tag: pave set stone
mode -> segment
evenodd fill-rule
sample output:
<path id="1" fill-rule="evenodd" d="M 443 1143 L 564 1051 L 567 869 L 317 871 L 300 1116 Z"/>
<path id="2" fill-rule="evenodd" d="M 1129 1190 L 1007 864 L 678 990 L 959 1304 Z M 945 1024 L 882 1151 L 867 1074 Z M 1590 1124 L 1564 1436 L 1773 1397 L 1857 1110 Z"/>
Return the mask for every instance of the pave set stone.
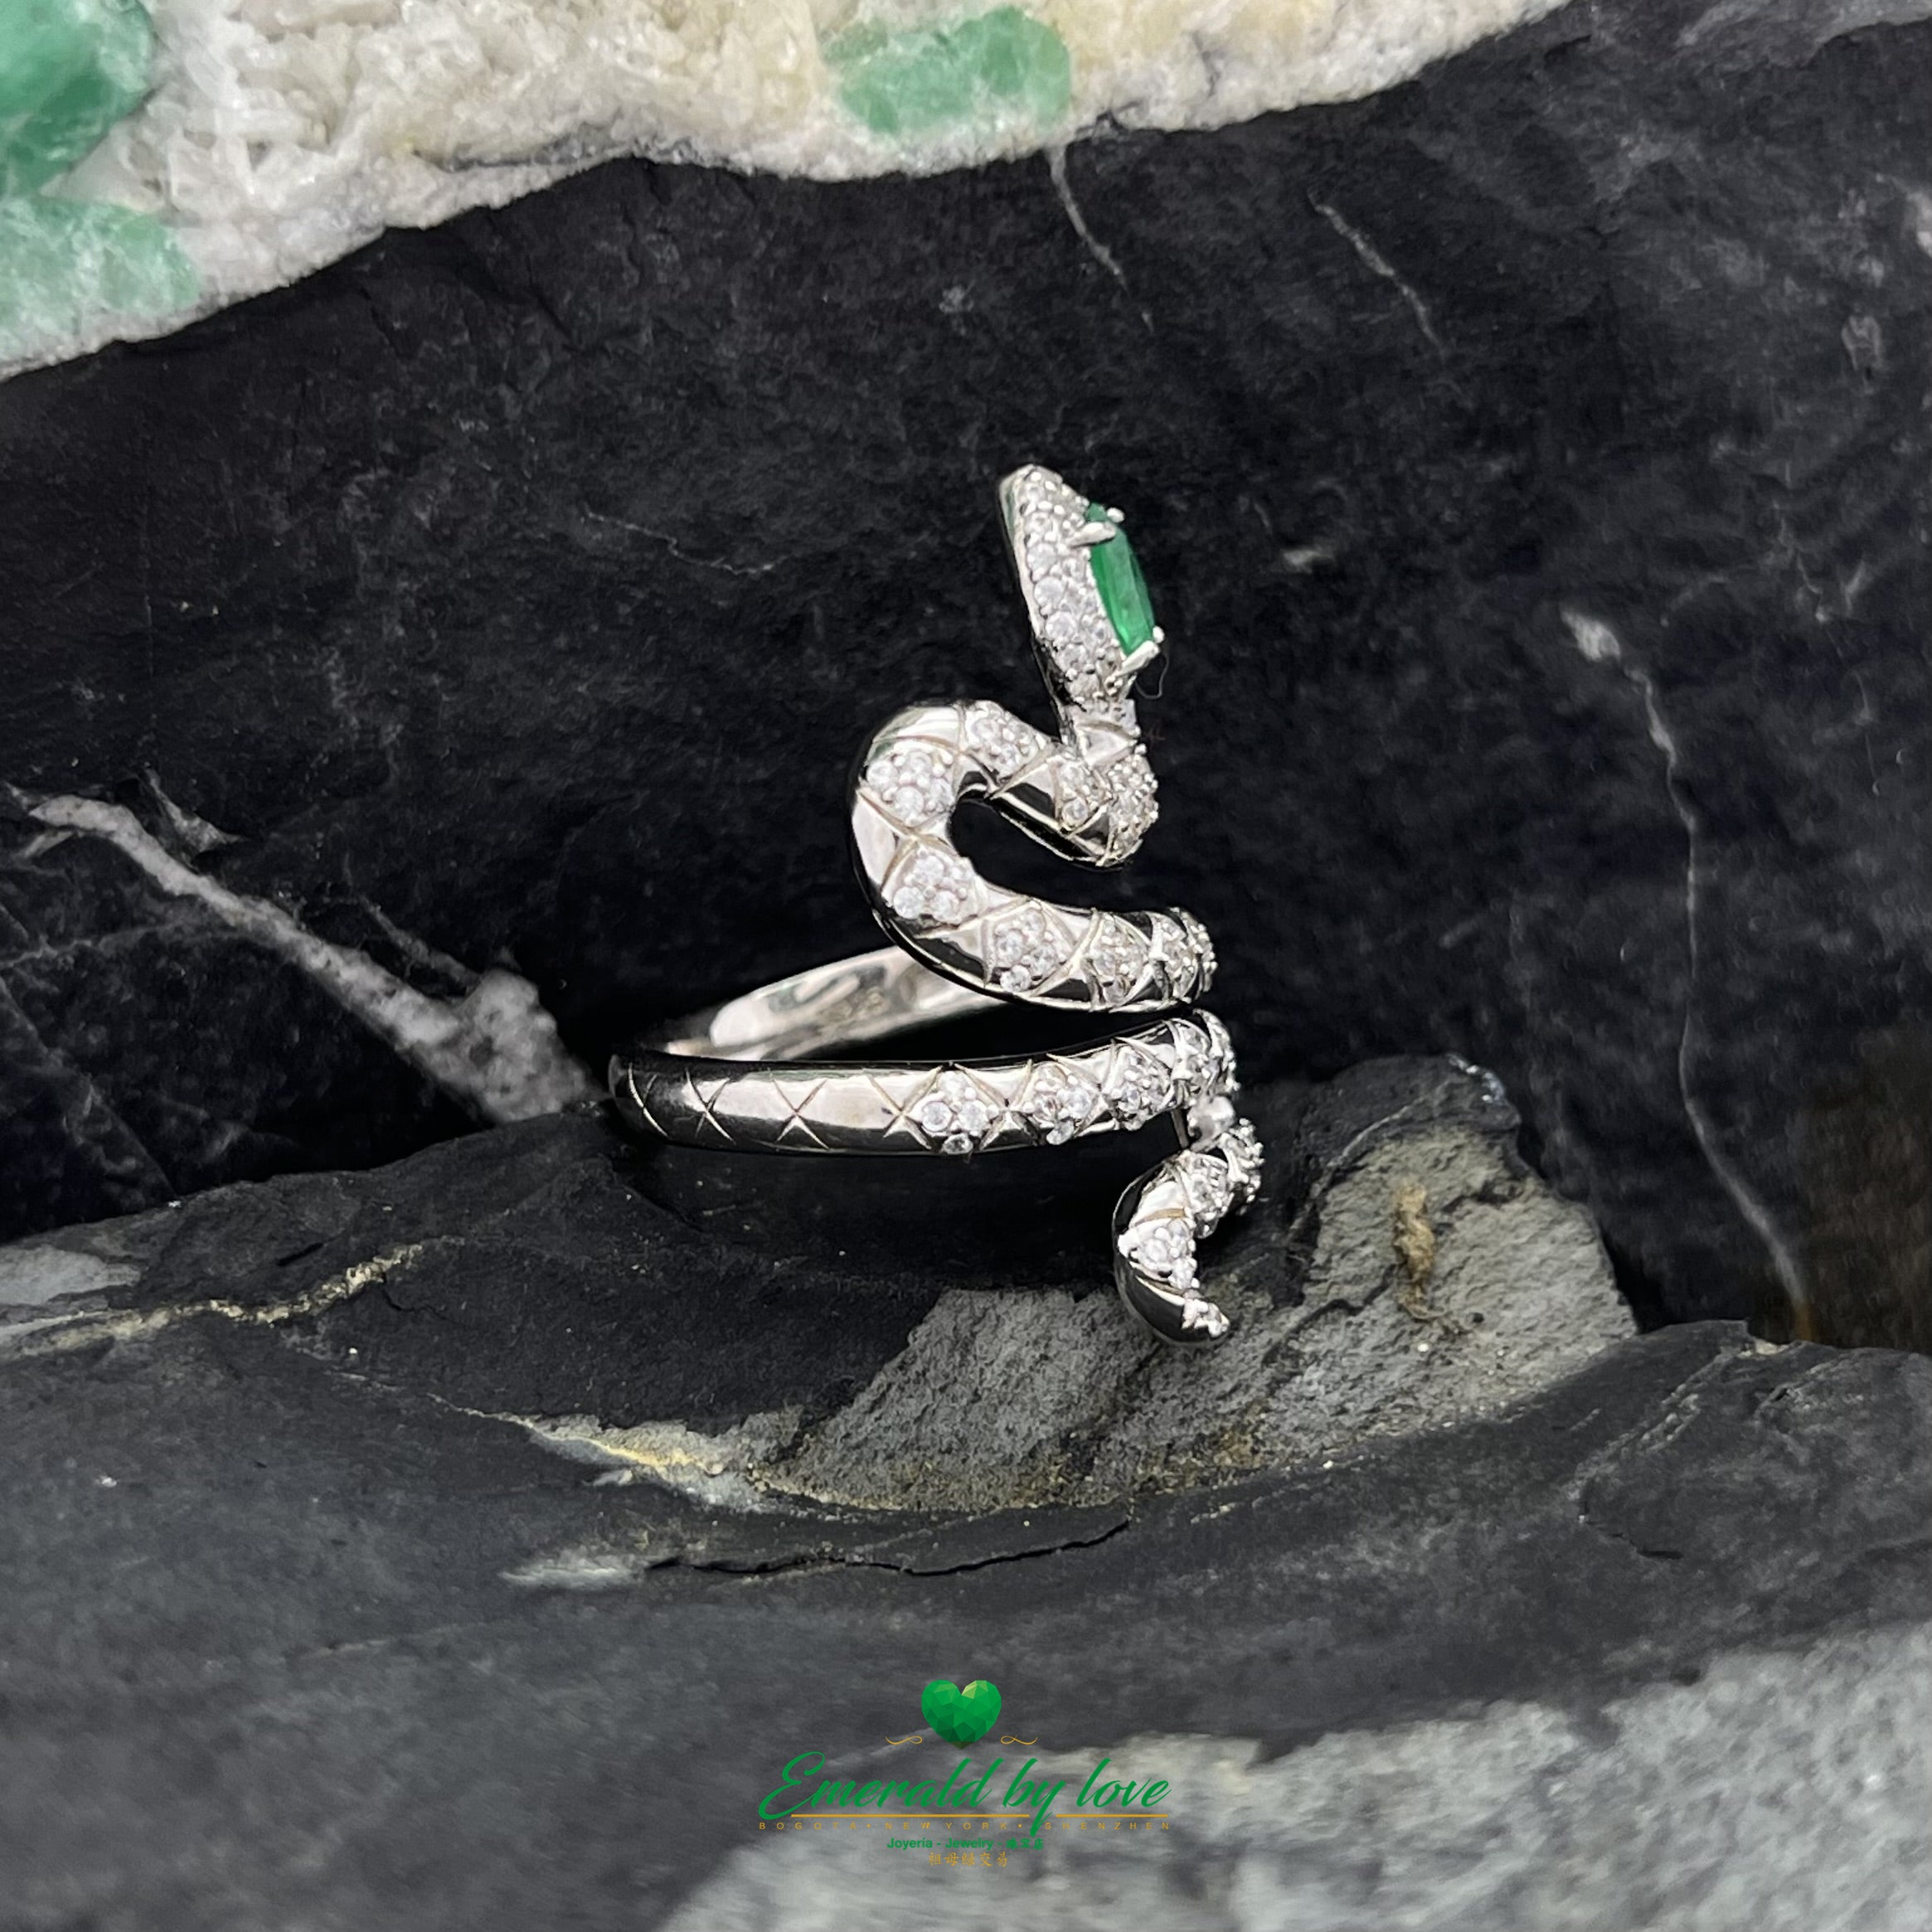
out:
<path id="1" fill-rule="evenodd" d="M 1119 1237 L 1119 1250 L 1142 1274 L 1178 1301 L 1181 1328 L 1216 1340 L 1227 1334 L 1231 1324 L 1224 1311 L 1201 1293 L 1198 1281 L 1196 1232 L 1183 1215 L 1163 1214 L 1133 1221 Z"/>
<path id="2" fill-rule="evenodd" d="M 865 783 L 896 819 L 910 828 L 924 828 L 945 818 L 954 803 L 954 771 L 955 755 L 949 747 L 934 743 L 918 741 L 896 746 L 873 761 L 865 774 Z"/>
<path id="3" fill-rule="evenodd" d="M 1004 784 L 1046 754 L 1051 742 L 1042 734 L 997 705 L 983 702 L 968 706 L 962 737 L 967 748 L 984 763 L 998 780 Z"/>
<path id="4" fill-rule="evenodd" d="M 1210 1146 L 1190 1148 L 1172 1158 L 1172 1166 L 1182 1185 L 1197 1234 L 1205 1238 L 1231 1209 L 1249 1206 L 1257 1192 L 1260 1177 L 1261 1149 L 1254 1128 L 1245 1119 L 1233 1119 Z"/>
<path id="5" fill-rule="evenodd" d="M 989 987 L 1020 998 L 1051 988 L 1057 998 L 1109 1009 L 1154 996 L 1186 1001 L 1206 987 L 1213 955 L 1203 928 L 1185 912 L 1152 912 L 1138 921 L 1112 914 L 1058 908 L 988 886 L 952 843 L 948 823 L 965 777 L 976 763 L 1000 783 L 1036 783 L 1042 765 L 1051 771 L 1059 797 L 1058 820 L 1070 832 L 1102 808 L 1109 812 L 1107 849 L 1134 843 L 1153 816 L 1152 772 L 1138 747 L 1099 772 L 996 705 L 969 706 L 959 726 L 959 746 L 943 742 L 926 720 L 920 734 L 888 741 L 864 769 L 862 790 L 894 826 L 895 848 L 878 888 L 893 918 L 919 931 L 946 930 L 978 962 Z"/>
<path id="6" fill-rule="evenodd" d="M 1197 986 L 1199 990 L 1206 990 L 1211 984 L 1217 968 L 1217 955 L 1211 936 L 1201 921 L 1183 910 L 1177 909 L 1176 916 L 1182 927 L 1187 950 L 1194 963 L 1197 974 Z"/>
<path id="7" fill-rule="evenodd" d="M 914 1118 L 920 1130 L 938 1144 L 944 1153 L 964 1154 L 976 1151 L 998 1117 L 1000 1108 L 970 1076 L 957 1069 L 948 1069 L 939 1075 L 930 1092 L 915 1110 Z"/>
<path id="8" fill-rule="evenodd" d="M 1006 992 L 1027 992 L 1056 977 L 1071 952 L 1069 941 L 1055 920 L 1039 902 L 1027 902 L 994 926 L 992 939 L 992 963 L 996 983 Z"/>
<path id="9" fill-rule="evenodd" d="M 1101 1104 L 1100 1090 L 1093 1081 L 1055 1061 L 1049 1061 L 1034 1071 L 1021 1106 L 1021 1113 L 1049 1144 L 1061 1144 L 1082 1132 Z"/>
<path id="10" fill-rule="evenodd" d="M 1137 746 L 1132 753 L 1117 761 L 1107 772 L 1108 805 L 1112 842 L 1117 849 L 1129 853 L 1138 846 L 1158 818 L 1158 785 L 1145 751 Z"/>
<path id="11" fill-rule="evenodd" d="M 1169 1069 L 1155 1057 L 1124 1045 L 1117 1049 L 1117 1056 L 1104 1089 L 1112 1111 L 1124 1128 L 1133 1130 L 1174 1105 L 1173 1082 Z"/>
<path id="12" fill-rule="evenodd" d="M 887 900 L 896 916 L 912 924 L 953 927 L 970 915 L 978 898 L 978 881 L 971 865 L 946 846 L 932 842 L 913 847 L 897 865 L 888 883 Z"/>
<path id="13" fill-rule="evenodd" d="M 1189 1150 L 1186 1156 L 1176 1158 L 1176 1168 L 1182 1184 L 1191 1216 L 1204 1233 L 1219 1224 L 1233 1202 L 1235 1187 L 1227 1163 Z"/>
<path id="14" fill-rule="evenodd" d="M 1125 920 L 1102 915 L 1099 931 L 1087 953 L 1087 966 L 1103 1005 L 1114 1005 L 1128 998 L 1146 968 L 1149 949 L 1146 938 Z"/>
<path id="15" fill-rule="evenodd" d="M 1236 1118 L 1218 1139 L 1217 1149 L 1227 1163 L 1234 1182 L 1236 1205 L 1244 1208 L 1252 1203 L 1259 1193 L 1263 1168 L 1263 1150 L 1257 1130 L 1246 1119 Z"/>
<path id="16" fill-rule="evenodd" d="M 1175 1022 L 1172 1062 L 1176 1085 L 1185 1093 L 1210 1098 L 1220 1097 L 1232 1083 L 1234 1069 L 1231 1045 L 1221 1022 L 1212 1015 L 1201 1014 L 1198 1025 L 1189 1020 Z"/>
<path id="17" fill-rule="evenodd" d="M 1164 1022 L 1148 1034 L 1017 1066 L 940 1068 L 902 1107 L 902 1117 L 926 1143 L 943 1153 L 964 1155 L 1020 1139 L 1057 1145 L 1085 1133 L 1114 1129 L 1134 1131 L 1164 1112 L 1183 1111 L 1194 1117 L 1233 1079 L 1232 1056 L 1217 1051 L 1204 1015 Z"/>
<path id="18" fill-rule="evenodd" d="M 1086 763 L 1070 758 L 1061 760 L 1056 771 L 1056 799 L 1057 813 L 1062 827 L 1070 833 L 1079 831 L 1092 822 L 1108 801 L 1103 782 Z"/>
<path id="19" fill-rule="evenodd" d="M 1225 1028 L 1215 1016 L 1201 1012 L 1175 1025 L 1167 1064 L 1177 1086 L 1196 1095 L 1187 1108 L 1190 1145 L 1165 1162 L 1141 1187 L 1139 1205 L 1115 1240 L 1119 1253 L 1146 1281 L 1177 1302 L 1181 1330 L 1216 1340 L 1229 1331 L 1228 1318 L 1199 1290 L 1195 1245 L 1211 1234 L 1230 1211 L 1250 1204 L 1259 1191 L 1263 1159 L 1260 1139 L 1250 1123 L 1235 1114 L 1229 1095 L 1235 1084 L 1234 1054 Z"/>
<path id="20" fill-rule="evenodd" d="M 1210 1339 L 1219 1339 L 1226 1335 L 1231 1325 L 1228 1318 L 1218 1306 L 1195 1290 L 1182 1292 L 1181 1321 L 1182 1329 L 1201 1331 Z"/>
<path id="21" fill-rule="evenodd" d="M 1124 857 L 1137 848 L 1158 818 L 1158 788 L 1150 762 L 1138 745 L 1103 765 L 1090 762 L 1071 742 L 1052 740 L 996 705 L 983 702 L 966 708 L 960 742 L 967 755 L 984 767 L 998 789 L 1024 779 L 1051 793 L 1057 823 L 1066 833 L 1078 833 L 1106 813 L 1108 855 Z M 907 805 L 916 810 L 923 801 L 910 797 Z"/>
<path id="22" fill-rule="evenodd" d="M 1131 1225 L 1120 1235 L 1119 1249 L 1145 1272 L 1163 1282 L 1172 1293 L 1185 1294 L 1197 1284 L 1194 1238 L 1184 1217 L 1167 1215 Z"/>

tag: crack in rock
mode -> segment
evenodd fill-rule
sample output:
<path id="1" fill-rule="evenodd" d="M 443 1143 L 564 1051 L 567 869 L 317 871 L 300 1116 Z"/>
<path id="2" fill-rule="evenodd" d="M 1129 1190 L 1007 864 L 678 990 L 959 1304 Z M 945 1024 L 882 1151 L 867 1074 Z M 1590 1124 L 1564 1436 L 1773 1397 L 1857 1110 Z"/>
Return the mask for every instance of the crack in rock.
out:
<path id="1" fill-rule="evenodd" d="M 1663 708 L 1655 681 L 1646 667 L 1629 654 L 1617 633 L 1604 620 L 1565 607 L 1561 613 L 1576 649 L 1590 662 L 1614 667 L 1638 693 L 1643 706 L 1648 738 L 1663 759 L 1666 794 L 1685 834 L 1686 849 L 1683 916 L 1687 955 L 1687 982 L 1677 1057 L 1677 1075 L 1680 1102 L 1687 1123 L 1711 1174 L 1764 1246 L 1778 1280 L 1801 1323 L 1811 1301 L 1803 1273 L 1765 1201 L 1721 1145 L 1714 1124 L 1693 1086 L 1692 1069 L 1697 1051 L 1698 977 L 1701 961 L 1701 905 L 1703 886 L 1701 819 L 1684 785 L 1681 750 Z"/>
<path id="2" fill-rule="evenodd" d="M 1448 359 L 1448 350 L 1435 329 L 1430 310 L 1420 294 L 1400 274 L 1365 233 L 1351 223 L 1332 205 L 1310 196 L 1310 206 L 1349 245 L 1371 274 L 1391 283 L 1402 297 L 1425 337 L 1440 358 Z"/>
<path id="3" fill-rule="evenodd" d="M 954 1575 L 1096 1546 L 1129 1528 L 1133 1518 L 1124 1508 L 1044 1512 L 1038 1522 L 1023 1511 L 998 1510 L 960 1517 L 768 1519 L 754 1522 L 706 1517 L 682 1527 L 641 1527 L 623 1541 L 583 1544 L 540 1554 L 505 1573 L 505 1581 L 530 1588 L 589 1591 L 629 1587 L 655 1570 L 673 1568 L 753 1579 L 857 1566 L 921 1577 Z"/>
<path id="4" fill-rule="evenodd" d="M 1071 226 L 1092 259 L 1117 283 L 1130 301 L 1135 300 L 1125 273 L 1115 255 L 1092 232 L 1068 178 L 1066 146 L 1061 145 L 1049 149 L 1047 156 L 1050 176 L 1057 197 Z M 1136 301 L 1135 307 L 1150 334 L 1154 326 L 1150 311 Z"/>

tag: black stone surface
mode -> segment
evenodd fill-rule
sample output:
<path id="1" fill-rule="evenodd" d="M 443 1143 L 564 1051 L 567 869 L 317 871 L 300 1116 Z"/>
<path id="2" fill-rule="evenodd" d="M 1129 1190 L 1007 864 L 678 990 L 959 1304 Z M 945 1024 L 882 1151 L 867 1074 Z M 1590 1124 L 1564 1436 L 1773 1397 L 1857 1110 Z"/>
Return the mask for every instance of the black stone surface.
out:
<path id="1" fill-rule="evenodd" d="M 854 1750 L 905 1732 L 920 1684 L 968 1668 L 996 1679 L 1022 1734 L 1053 1745 L 1147 1732 L 1258 1739 L 1277 1752 L 1327 1735 L 1533 1697 L 1587 1719 L 1609 1696 L 1648 1683 L 1693 1683 L 1708 1661 L 1739 1645 L 1795 1645 L 1921 1616 L 1932 1580 L 1927 1364 L 1884 1352 L 1756 1351 L 1735 1326 L 1687 1325 L 1628 1343 L 1507 1418 L 1358 1452 L 1332 1467 L 1095 1509 L 1034 1508 L 958 1520 L 788 1508 L 735 1516 L 644 1483 L 621 1488 L 434 1389 L 434 1376 L 320 1352 L 312 1323 L 256 1324 L 231 1308 L 119 1335 L 108 1330 L 0 1367 L 0 1562 L 9 1581 L 0 1730 L 0 1923 L 28 1932 L 318 1925 L 418 1932 L 496 1923 L 594 1928 L 650 1925 L 755 1833 L 755 1805 L 796 1749 Z M 483 1257 L 482 1292 L 460 1318 L 472 1361 L 507 1352 L 553 1299 Z M 279 1235 L 256 1251 L 236 1237 L 231 1277 L 211 1236 L 203 1286 L 217 1296 L 255 1271 Z M 791 1345 L 780 1324 L 760 1320 L 739 1351 L 771 1360 Z M 541 1185 L 528 1133 L 569 1146 L 555 1124 L 507 1138 Z"/>
<path id="2" fill-rule="evenodd" d="M 1731 1323 L 1684 1324 L 1619 1346 L 1499 1416 L 1323 1454 L 1319 1466 L 1209 1468 L 1077 1503 L 1004 1498 L 971 1513 L 828 1507 L 779 1483 L 707 1488 L 687 1451 L 775 1408 L 817 1419 L 854 1400 L 949 1286 L 1110 1290 L 1093 1204 L 1084 1234 L 1030 1192 L 1055 1157 L 972 1163 L 977 1192 L 932 1195 L 932 1237 L 893 1256 L 838 1250 L 808 1208 L 812 1163 L 768 1162 L 765 1189 L 706 1203 L 590 1111 L 467 1136 L 372 1172 L 283 1176 L 0 1255 L 0 1546 L 7 1620 L 0 1663 L 0 1926 L 122 1932 L 654 1926 L 756 1838 L 755 1805 L 795 1750 L 821 1747 L 869 1765 L 934 1676 L 992 1676 L 1017 1732 L 1049 1750 L 1137 1735 L 1255 1740 L 1266 1753 L 1505 1703 L 1559 1711 L 1607 1751 L 1609 1701 L 1647 1687 L 1687 1687 L 1733 1656 L 1883 1637 L 1921 1622 L 1932 1580 L 1932 1363 L 1886 1352 L 1767 1347 Z M 1412 1064 L 1362 1068 L 1313 1095 L 1290 1085 L 1251 1096 L 1276 1153 L 1260 1201 L 1206 1266 L 1292 1279 L 1289 1227 L 1368 1149 L 1452 1123 L 1507 1144 L 1507 1104 L 1465 1070 Z M 1188 1791 L 1176 1837 L 1095 1892 L 1155 1913 L 1163 1883 L 1220 1896 L 1232 1869 L 1210 1794 Z M 1016 1375 L 981 1399 L 1016 1435 L 1051 1430 L 1054 1381 Z M 115 1265 L 83 1302 L 32 1292 L 81 1256 Z M 686 1462 L 624 1451 L 616 1430 L 683 1424 Z M 1694 1840 L 1650 1890 L 1663 1907 L 1696 1892 L 1706 1847 Z M 1291 1891 L 1303 1849 L 1250 1851 Z M 1069 1922 L 1051 1891 L 1028 1895 L 1029 1925 Z M 1002 1245 L 988 1176 L 1027 1235 Z M 1670 1799 L 1632 1794 L 1633 1828 Z M 898 1923 L 876 1897 L 850 1923 Z"/>
<path id="3" fill-rule="evenodd" d="M 1165 816 L 1123 892 L 1199 912 L 1226 962 L 1217 1000 L 1253 1072 L 1329 1072 L 1371 1053 L 1456 1051 L 1498 1070 L 1522 1104 L 1548 1173 L 1595 1210 L 1639 1301 L 1677 1316 L 1750 1311 L 1771 1289 L 1773 1243 L 1826 1283 L 1858 1174 L 1812 1162 L 1812 1114 L 1928 1006 L 1925 623 L 1932 608 L 1926 366 L 1932 352 L 1932 26 L 1832 32 L 1871 12 L 1629 3 L 1572 7 L 1376 99 L 1204 133 L 1091 140 L 1070 153 L 1069 182 L 1118 277 L 1081 243 L 1040 160 L 934 179 L 818 186 L 647 164 L 608 167 L 512 208 L 386 240 L 347 264 L 171 339 L 22 378 L 0 391 L 0 549 L 10 649 L 0 779 L 138 799 L 143 777 L 240 841 L 202 862 L 227 883 L 294 904 L 314 930 L 396 959 L 365 903 L 473 967 L 514 959 L 592 1062 L 626 1029 L 871 938 L 846 866 L 840 797 L 850 754 L 881 715 L 915 697 L 980 692 L 1039 711 L 992 516 L 991 479 L 1037 456 L 1125 507 L 1176 648 L 1151 723 Z M 13 1230 L 133 1207 L 240 1176 L 384 1159 L 461 1124 L 310 983 L 137 882 L 124 860 L 82 839 L 18 857 L 0 863 L 0 1221 Z M 1014 874 L 1070 892 L 1066 870 L 1016 857 Z"/>
<path id="4" fill-rule="evenodd" d="M 910 1332 L 947 1289 L 1114 1295 L 1109 1232 L 1119 1192 L 1173 1147 L 1158 1128 L 1070 1148 L 921 1168 L 925 1187 L 909 1191 L 903 1161 L 842 1166 L 835 1179 L 812 1162 L 638 1149 L 604 1108 L 468 1135 L 373 1172 L 293 1175 L 212 1190 L 171 1209 L 61 1235 L 70 1249 L 139 1265 L 101 1303 L 148 1318 L 220 1299 L 237 1318 L 294 1323 L 307 1347 L 352 1373 L 464 1408 L 533 1416 L 589 1415 L 611 1427 L 670 1419 L 711 1432 L 789 1405 L 813 1419 L 842 1404 L 903 1349 Z M 1332 1176 L 1318 1163 L 1289 1183 L 1277 1158 L 1261 1202 L 1206 1250 L 1210 1269 L 1231 1264 L 1289 1301 L 1299 1298 L 1282 1263 L 1287 1218 Z M 1286 1082 L 1249 1095 L 1248 1108 L 1278 1152 L 1289 1145 L 1305 1093 Z"/>
<path id="5" fill-rule="evenodd" d="M 943 1192 L 933 1197 L 928 1241 L 847 1259 L 791 1209 L 824 1180 L 806 1163 L 765 1162 L 766 1197 L 669 1212 L 649 1197 L 654 1177 L 604 1119 L 588 1115 L 536 1121 L 465 1138 L 368 1175 L 299 1176 L 211 1192 L 183 1206 L 171 1240 L 117 1303 L 148 1310 L 203 1299 L 212 1279 L 239 1307 L 272 1310 L 312 1294 L 365 1264 L 381 1267 L 381 1287 L 317 1315 L 313 1344 L 361 1375 L 418 1389 L 459 1405 L 536 1415 L 588 1414 L 614 1426 L 666 1417 L 711 1429 L 792 1403 L 816 1412 L 846 1397 L 884 1366 L 948 1285 L 998 1284 L 1002 1255 L 965 1225 L 986 1197 L 984 1179 L 949 1230 Z M 1027 1286 L 1111 1289 L 1106 1250 L 1109 1200 L 1052 1200 L 1053 1177 L 1033 1164 L 1033 1182 L 1007 1168 L 990 1174 L 1013 1221 L 1034 1224 Z"/>

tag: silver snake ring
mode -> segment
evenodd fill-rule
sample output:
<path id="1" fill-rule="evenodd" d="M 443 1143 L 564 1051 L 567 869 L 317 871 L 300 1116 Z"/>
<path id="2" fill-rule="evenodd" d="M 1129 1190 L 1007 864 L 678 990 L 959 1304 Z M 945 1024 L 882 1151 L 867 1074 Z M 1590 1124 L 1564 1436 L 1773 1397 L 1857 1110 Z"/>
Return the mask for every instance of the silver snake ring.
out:
<path id="1" fill-rule="evenodd" d="M 1174 1117 L 1182 1147 L 1124 1190 L 1114 1213 L 1115 1280 L 1126 1305 L 1167 1342 L 1200 1344 L 1226 1335 L 1228 1318 L 1200 1289 L 1196 1245 L 1255 1196 L 1262 1154 L 1253 1126 L 1234 1111 L 1235 1057 L 1221 1021 L 1192 1003 L 1211 983 L 1215 953 L 1200 922 L 1180 909 L 1119 912 L 1068 906 L 1012 891 L 986 879 L 953 842 L 952 815 L 961 803 L 983 803 L 1056 853 L 1099 869 L 1119 866 L 1137 850 L 1157 816 L 1156 785 L 1136 719 L 1131 687 L 1164 643 L 1119 514 L 1086 498 L 1046 468 L 1027 465 L 999 485 L 1001 516 L 1061 731 L 1055 739 L 991 701 L 916 706 L 897 713 L 874 735 L 854 770 L 851 828 L 858 871 L 892 947 L 802 973 L 664 1029 L 609 1064 L 610 1089 L 624 1118 L 638 1130 L 687 1146 L 755 1152 L 968 1156 L 1139 1128 L 1163 1114 Z M 1004 1059 L 857 1063 L 810 1057 L 1006 1003 L 1160 1017 L 1085 1046 Z"/>

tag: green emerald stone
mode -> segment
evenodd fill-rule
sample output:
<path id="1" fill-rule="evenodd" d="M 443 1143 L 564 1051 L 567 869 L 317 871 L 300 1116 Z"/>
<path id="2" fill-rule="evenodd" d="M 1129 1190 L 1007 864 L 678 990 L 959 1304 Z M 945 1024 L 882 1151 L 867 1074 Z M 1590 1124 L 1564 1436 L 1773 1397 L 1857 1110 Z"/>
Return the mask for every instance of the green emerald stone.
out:
<path id="1" fill-rule="evenodd" d="M 134 0 L 0 0 L 0 197 L 17 197 L 32 191 L 74 166 L 124 117 L 141 103 L 148 87 L 153 34 L 147 13 Z"/>
<path id="2" fill-rule="evenodd" d="M 837 79 L 841 104 L 874 132 L 889 135 L 915 135 L 945 127 L 1020 114 L 1036 124 L 1052 124 L 1065 117 L 1071 96 L 1071 56 L 1056 31 L 1009 4 L 945 27 L 893 30 L 876 22 L 859 25 L 828 40 L 823 51 Z"/>
<path id="3" fill-rule="evenodd" d="M 1125 533 L 1116 527 L 1114 536 L 1090 546 L 1087 552 L 1101 601 L 1122 653 L 1127 656 L 1153 638 L 1156 626 L 1146 584 L 1136 555 Z M 1105 508 L 1097 502 L 1089 502 L 1086 512 L 1090 522 L 1108 522 Z"/>
<path id="4" fill-rule="evenodd" d="M 163 316 L 192 306 L 199 294 L 198 278 L 167 228 L 150 216 L 122 207 L 39 195 L 0 203 L 0 362 L 35 355 L 83 333 L 103 318 Z"/>

